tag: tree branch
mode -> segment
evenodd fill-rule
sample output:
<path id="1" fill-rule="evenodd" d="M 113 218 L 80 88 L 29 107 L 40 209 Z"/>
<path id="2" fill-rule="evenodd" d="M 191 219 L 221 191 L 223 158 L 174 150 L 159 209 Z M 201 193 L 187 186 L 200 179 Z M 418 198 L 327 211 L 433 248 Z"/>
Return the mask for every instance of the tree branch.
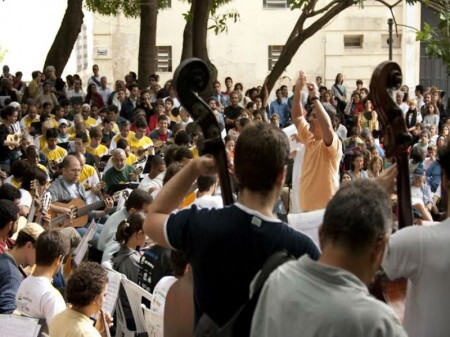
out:
<path id="1" fill-rule="evenodd" d="M 318 15 L 328 10 L 334 5 L 337 3 L 341 2 L 337 0 L 334 0 L 324 7 L 319 10 L 311 12 L 308 14 L 307 15 L 308 18 Z"/>

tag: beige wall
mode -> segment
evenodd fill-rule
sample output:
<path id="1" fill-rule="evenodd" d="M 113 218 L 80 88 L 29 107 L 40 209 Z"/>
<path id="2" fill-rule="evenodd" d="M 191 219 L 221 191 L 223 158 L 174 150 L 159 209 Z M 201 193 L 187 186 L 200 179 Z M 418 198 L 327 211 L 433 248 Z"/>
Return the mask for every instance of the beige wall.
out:
<path id="1" fill-rule="evenodd" d="M 302 69 L 311 76 L 322 75 L 328 87 L 332 85 L 338 72 L 342 72 L 350 89 L 354 88 L 356 79 L 362 79 L 367 86 L 373 70 L 380 62 L 388 59 L 388 47 L 383 45 L 382 34 L 388 34 L 387 20 L 388 16 L 388 9 L 377 2 L 368 0 L 362 10 L 356 5 L 335 18 L 324 28 L 303 44 L 277 84 L 293 85 L 298 69 Z M 216 36 L 211 30 L 208 37 L 208 48 L 211 59 L 219 71 L 219 80 L 223 81 L 226 76 L 231 76 L 235 82 L 243 82 L 245 88 L 261 84 L 268 73 L 268 45 L 283 45 L 298 18 L 298 12 L 289 9 L 263 10 L 263 0 L 236 0 L 219 11 L 224 12 L 230 9 L 237 9 L 240 14 L 240 20 L 237 24 L 229 23 L 229 31 Z M 139 35 L 139 20 L 94 16 L 94 61 L 100 65 L 101 73 L 113 79 L 122 78 L 130 70 L 137 71 L 137 62 Z M 185 3 L 173 0 L 171 9 L 160 11 L 158 18 L 157 45 L 172 45 L 173 65 L 174 70 L 179 62 L 181 54 L 183 29 L 185 24 L 182 14 L 189 8 Z M 401 65 L 405 73 L 406 84 L 412 86 L 418 83 L 419 45 L 414 39 L 413 31 L 406 31 L 404 27 L 398 27 L 402 38 L 401 48 L 394 48 L 393 59 Z M 420 26 L 420 7 L 399 6 L 394 11 L 398 23 L 416 27 Z M 345 34 L 354 35 L 364 34 L 363 49 L 344 49 L 343 38 Z M 107 49 L 107 56 L 96 56 L 96 47 Z M 172 77 L 173 73 L 159 73 L 163 82 Z M 322 6 L 329 1 L 321 1 Z"/>

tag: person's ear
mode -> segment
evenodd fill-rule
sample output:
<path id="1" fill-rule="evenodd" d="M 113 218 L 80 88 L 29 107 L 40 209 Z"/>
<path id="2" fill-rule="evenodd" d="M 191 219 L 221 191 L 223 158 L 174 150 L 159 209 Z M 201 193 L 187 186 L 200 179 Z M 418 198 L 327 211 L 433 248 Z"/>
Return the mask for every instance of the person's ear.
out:
<path id="1" fill-rule="evenodd" d="M 284 165 L 283 169 L 279 172 L 276 178 L 276 184 L 283 187 L 286 178 L 287 170 L 287 165 Z"/>

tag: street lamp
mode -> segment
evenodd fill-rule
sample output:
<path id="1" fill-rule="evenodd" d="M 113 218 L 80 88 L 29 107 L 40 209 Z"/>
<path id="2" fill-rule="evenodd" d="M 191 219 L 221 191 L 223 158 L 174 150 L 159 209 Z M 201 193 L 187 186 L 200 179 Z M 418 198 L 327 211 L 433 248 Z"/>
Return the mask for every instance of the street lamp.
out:
<path id="1" fill-rule="evenodd" d="M 393 45 L 392 47 L 393 40 L 392 35 L 393 31 L 392 29 L 393 23 L 393 19 L 391 18 L 389 18 L 387 24 L 388 22 L 389 33 L 389 37 L 387 43 L 388 41 L 389 51 L 389 60 L 392 61 L 392 51 Z"/>

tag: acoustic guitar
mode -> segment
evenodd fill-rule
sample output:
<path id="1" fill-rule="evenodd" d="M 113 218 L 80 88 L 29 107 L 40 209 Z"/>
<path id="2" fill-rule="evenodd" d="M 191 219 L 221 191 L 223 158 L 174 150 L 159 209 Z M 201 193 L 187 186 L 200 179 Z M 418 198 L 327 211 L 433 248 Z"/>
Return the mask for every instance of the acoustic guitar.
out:
<path id="1" fill-rule="evenodd" d="M 95 210 L 97 210 L 105 207 L 106 203 L 105 200 L 102 200 L 89 205 L 87 205 L 81 198 L 76 198 L 67 203 L 57 202 L 53 202 L 52 204 L 57 206 L 66 208 L 69 207 L 71 208 L 71 214 L 64 214 L 57 216 L 51 220 L 49 225 L 51 229 L 68 226 L 77 228 L 85 226 L 88 220 L 89 213 Z M 120 191 L 115 194 L 111 197 L 115 203 L 122 194 L 126 199 L 128 196 L 128 191 L 124 190 L 125 191 Z M 65 223 L 70 215 L 72 218 L 72 222 L 67 225 Z"/>
<path id="2" fill-rule="evenodd" d="M 6 140 L 8 141 L 20 143 L 20 141 L 22 137 L 22 133 L 20 132 L 17 132 L 7 135 Z M 14 150 L 16 147 L 12 145 L 11 145 L 7 147 L 11 150 Z"/>

